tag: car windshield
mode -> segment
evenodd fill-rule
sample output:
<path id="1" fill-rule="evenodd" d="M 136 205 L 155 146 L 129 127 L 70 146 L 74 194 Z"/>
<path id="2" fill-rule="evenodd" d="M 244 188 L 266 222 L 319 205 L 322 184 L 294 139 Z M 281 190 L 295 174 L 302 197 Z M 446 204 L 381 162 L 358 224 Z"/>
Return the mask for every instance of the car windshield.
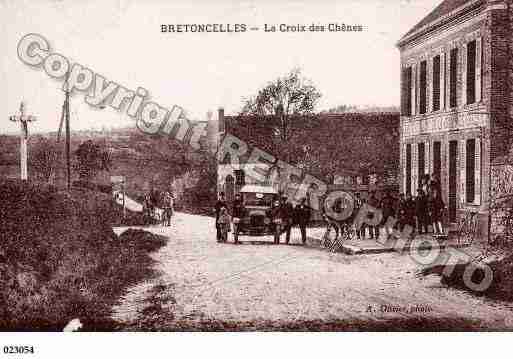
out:
<path id="1" fill-rule="evenodd" d="M 248 206 L 271 206 L 273 200 L 275 195 L 271 193 L 244 193 L 243 195 L 243 199 L 244 205 Z"/>

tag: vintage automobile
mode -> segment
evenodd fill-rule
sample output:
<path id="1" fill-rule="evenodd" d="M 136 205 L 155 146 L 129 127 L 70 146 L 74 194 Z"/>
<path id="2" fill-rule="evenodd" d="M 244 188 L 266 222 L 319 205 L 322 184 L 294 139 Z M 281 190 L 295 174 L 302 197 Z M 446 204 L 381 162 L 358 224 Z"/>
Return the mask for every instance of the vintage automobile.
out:
<path id="1" fill-rule="evenodd" d="M 268 186 L 252 185 L 246 185 L 241 188 L 239 192 L 242 198 L 242 202 L 241 217 L 233 217 L 233 233 L 235 243 L 238 243 L 240 235 L 256 236 L 273 235 L 275 243 L 279 243 L 279 237 L 283 230 L 280 218 L 273 218 L 272 211 L 273 202 L 278 196 L 277 191 L 273 188 Z"/>

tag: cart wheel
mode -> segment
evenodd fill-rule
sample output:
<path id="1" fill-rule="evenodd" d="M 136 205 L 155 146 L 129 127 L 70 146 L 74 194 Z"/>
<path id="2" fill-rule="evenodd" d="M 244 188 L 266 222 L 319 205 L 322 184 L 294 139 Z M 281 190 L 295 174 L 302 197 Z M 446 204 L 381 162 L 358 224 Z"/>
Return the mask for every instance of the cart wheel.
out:
<path id="1" fill-rule="evenodd" d="M 339 228 L 335 223 L 331 222 L 327 225 L 326 231 L 323 237 L 323 244 L 322 242 L 323 247 L 327 248 L 331 248 L 332 244 L 336 242 L 339 236 L 340 229 Z"/>

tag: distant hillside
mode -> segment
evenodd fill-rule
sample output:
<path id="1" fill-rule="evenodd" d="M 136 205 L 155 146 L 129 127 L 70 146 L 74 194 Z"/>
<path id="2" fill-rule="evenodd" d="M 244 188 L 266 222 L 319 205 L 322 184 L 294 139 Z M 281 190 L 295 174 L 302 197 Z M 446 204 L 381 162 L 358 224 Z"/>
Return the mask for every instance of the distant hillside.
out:
<path id="1" fill-rule="evenodd" d="M 184 192 L 193 192 L 192 188 L 197 185 L 198 180 L 209 166 L 209 161 L 214 161 L 209 154 L 184 146 L 179 142 L 163 136 L 151 136 L 143 134 L 136 129 L 121 129 L 106 131 L 83 131 L 71 133 L 71 153 L 75 151 L 82 142 L 92 140 L 109 151 L 111 158 L 112 165 L 108 171 L 100 172 L 94 180 L 100 184 L 109 184 L 111 176 L 124 175 L 127 179 L 126 191 L 135 198 L 140 198 L 152 188 L 162 191 L 172 189 L 180 194 L 184 201 L 188 194 Z M 19 177 L 19 136 L 0 136 L 0 177 Z M 66 184 L 66 177 L 65 158 L 63 154 L 58 161 L 53 183 L 62 189 Z M 36 150 L 40 141 L 48 141 L 57 145 L 57 133 L 42 135 L 32 135 L 29 140 L 29 154 Z M 215 175 L 212 173 L 212 191 L 211 196 L 215 195 Z M 61 138 L 58 147 L 64 149 L 64 138 Z M 77 173 L 72 172 L 72 181 L 79 179 Z M 29 176 L 34 176 L 34 170 L 29 164 Z M 210 194 L 204 201 L 211 201 Z"/>

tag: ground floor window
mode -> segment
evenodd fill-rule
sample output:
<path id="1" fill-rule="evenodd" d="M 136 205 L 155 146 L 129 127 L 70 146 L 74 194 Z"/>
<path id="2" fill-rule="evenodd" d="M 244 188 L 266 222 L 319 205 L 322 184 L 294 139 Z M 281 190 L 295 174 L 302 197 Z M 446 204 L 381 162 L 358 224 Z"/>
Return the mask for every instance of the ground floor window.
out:
<path id="1" fill-rule="evenodd" d="M 473 203 L 475 199 L 475 186 L 476 152 L 476 139 L 468 139 L 466 142 L 466 173 L 465 194 L 467 203 Z"/>
<path id="2" fill-rule="evenodd" d="M 441 142 L 439 141 L 434 141 L 433 144 L 433 175 L 439 180 L 441 180 Z"/>
<path id="3" fill-rule="evenodd" d="M 417 177 L 419 182 L 422 179 L 426 172 L 426 163 L 425 148 L 425 144 L 424 142 L 420 142 L 419 144 L 418 142 L 418 175 Z"/>
<path id="4" fill-rule="evenodd" d="M 411 184 L 412 160 L 412 149 L 411 144 L 407 144 L 406 147 L 406 175 L 405 173 L 406 181 L 406 185 L 405 192 L 409 194 L 411 194 Z"/>
<path id="5" fill-rule="evenodd" d="M 449 213 L 449 218 L 450 222 L 456 222 L 457 198 L 457 165 L 458 145 L 458 141 L 454 140 L 449 142 L 449 166 L 448 173 L 449 191 L 448 195 L 449 199 L 448 205 Z"/>

